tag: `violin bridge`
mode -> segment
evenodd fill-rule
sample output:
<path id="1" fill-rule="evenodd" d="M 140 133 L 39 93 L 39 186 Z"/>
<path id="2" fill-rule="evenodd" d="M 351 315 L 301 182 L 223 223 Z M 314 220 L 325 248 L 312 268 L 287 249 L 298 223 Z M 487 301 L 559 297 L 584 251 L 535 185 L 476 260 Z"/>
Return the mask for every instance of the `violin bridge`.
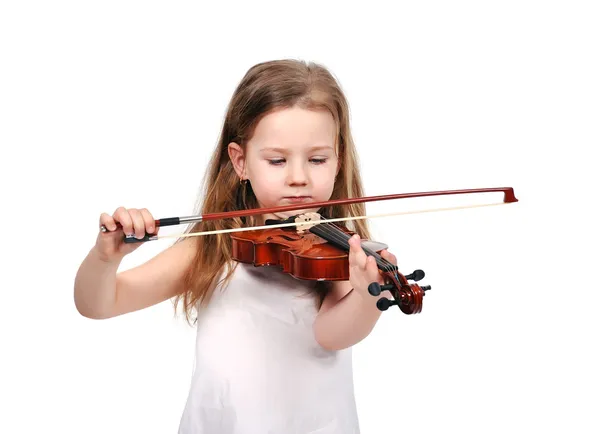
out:
<path id="1" fill-rule="evenodd" d="M 310 227 L 316 226 L 321 219 L 321 214 L 314 212 L 308 212 L 310 213 L 301 214 L 296 216 L 295 220 L 297 232 L 300 235 L 304 234 L 309 231 Z M 309 223 L 313 221 L 315 223 Z"/>

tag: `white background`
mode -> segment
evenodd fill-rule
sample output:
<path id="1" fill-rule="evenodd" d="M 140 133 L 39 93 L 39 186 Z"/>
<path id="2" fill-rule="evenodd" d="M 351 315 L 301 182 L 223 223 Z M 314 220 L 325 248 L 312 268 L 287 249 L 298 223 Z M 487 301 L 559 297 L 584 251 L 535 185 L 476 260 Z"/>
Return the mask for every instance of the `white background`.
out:
<path id="1" fill-rule="evenodd" d="M 148 208 L 156 218 L 190 215 L 207 161 L 215 145 L 229 98 L 245 71 L 257 62 L 288 57 L 321 62 L 338 78 L 350 102 L 352 124 L 367 195 L 468 188 L 514 186 L 519 202 L 505 206 L 371 220 L 374 238 L 387 243 L 398 258 L 403 274 L 420 267 L 428 274 L 421 283 L 432 285 L 421 314 L 408 316 L 395 309 L 384 313 L 371 336 L 354 347 L 355 391 L 363 433 L 599 432 L 599 321 L 597 175 L 600 112 L 599 15 L 593 2 L 567 1 L 442 2 L 314 2 L 156 2 L 152 1 L 44 2 L 13 1 L 0 5 L 0 121 L 2 210 L 0 432 L 176 433 L 192 373 L 195 330 L 173 315 L 171 302 L 110 320 L 96 321 L 79 316 L 73 301 L 73 283 L 78 267 L 96 240 L 100 212 L 112 213 L 119 206 Z M 121 270 L 140 265 L 173 243 L 169 238 L 146 244 L 124 259 Z M 367 206 L 369 212 L 391 212 L 403 209 L 399 200 Z M 178 226 L 162 234 L 184 231 Z"/>

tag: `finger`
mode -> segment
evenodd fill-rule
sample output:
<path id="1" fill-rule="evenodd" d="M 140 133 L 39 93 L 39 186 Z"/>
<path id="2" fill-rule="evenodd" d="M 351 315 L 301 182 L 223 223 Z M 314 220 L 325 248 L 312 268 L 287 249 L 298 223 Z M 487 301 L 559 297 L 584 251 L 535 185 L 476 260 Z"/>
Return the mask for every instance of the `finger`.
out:
<path id="1" fill-rule="evenodd" d="M 366 271 L 371 281 L 376 281 L 380 279 L 380 275 L 378 267 L 374 257 L 370 256 L 367 258 L 366 265 Z"/>
<path id="2" fill-rule="evenodd" d="M 145 228 L 146 228 L 145 224 L 144 219 L 139 209 L 130 209 L 129 212 L 133 222 L 135 237 L 139 239 L 143 238 L 145 235 Z"/>
<path id="3" fill-rule="evenodd" d="M 367 257 L 362 248 L 360 242 L 360 237 L 355 234 L 349 240 L 350 249 L 349 254 L 349 265 L 352 267 L 356 267 L 364 269 L 366 265 Z"/>
<path id="4" fill-rule="evenodd" d="M 397 265 L 397 259 L 395 255 L 391 253 L 386 249 L 381 252 L 381 256 L 388 261 L 395 265 Z"/>
<path id="5" fill-rule="evenodd" d="M 106 213 L 102 213 L 100 216 L 100 223 L 99 221 L 100 226 L 104 226 L 108 231 L 114 231 L 118 228 L 114 220 L 111 216 Z"/>
<path id="6" fill-rule="evenodd" d="M 155 222 L 153 217 L 151 213 L 145 208 L 144 208 L 140 210 L 140 212 L 144 221 L 146 232 L 150 233 L 154 233 L 155 227 Z"/>
<path id="7" fill-rule="evenodd" d="M 119 207 L 113 215 L 115 221 L 119 222 L 123 228 L 123 232 L 127 235 L 133 235 L 133 222 L 131 217 L 128 211 L 123 207 Z"/>

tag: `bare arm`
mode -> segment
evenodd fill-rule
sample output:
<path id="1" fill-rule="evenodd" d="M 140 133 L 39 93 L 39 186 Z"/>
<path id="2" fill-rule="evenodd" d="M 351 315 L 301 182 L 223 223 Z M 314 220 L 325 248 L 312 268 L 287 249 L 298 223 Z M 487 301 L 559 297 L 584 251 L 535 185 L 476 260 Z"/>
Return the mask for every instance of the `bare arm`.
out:
<path id="1" fill-rule="evenodd" d="M 378 281 L 381 285 L 384 281 L 372 256 L 367 257 L 360 244 L 360 238 L 354 234 L 349 240 L 349 280 L 334 282 L 332 290 L 327 295 L 315 321 L 314 327 L 315 337 L 318 343 L 324 348 L 331 350 L 340 350 L 351 346 L 363 340 L 372 330 L 381 314 L 376 304 L 377 298 L 372 296 L 368 291 L 368 285 L 372 282 Z M 381 253 L 382 258 L 396 265 L 397 261 L 395 256 L 385 249 Z M 389 298 L 391 294 L 387 293 Z"/>
<path id="2" fill-rule="evenodd" d="M 330 350 L 340 350 L 354 345 L 367 337 L 374 327 L 382 312 L 376 306 L 377 297 L 368 298 L 352 288 L 349 281 L 334 282 L 333 288 L 326 297 L 314 323 L 314 331 L 317 342 L 324 348 Z"/>
<path id="3" fill-rule="evenodd" d="M 195 255 L 195 244 L 190 238 L 169 247 L 145 263 L 137 267 L 118 273 L 117 272 L 121 260 L 106 262 L 93 248 L 80 267 L 75 279 L 74 296 L 76 308 L 81 315 L 94 319 L 106 319 L 145 308 L 167 300 L 183 291 L 183 277 Z"/>
<path id="4" fill-rule="evenodd" d="M 95 246 L 90 251 L 82 263 L 76 275 L 74 286 L 74 297 L 75 305 L 79 313 L 85 317 L 97 319 L 103 318 L 114 304 L 116 295 L 116 289 L 117 271 L 121 262 L 121 259 L 109 262 L 101 259 Z"/>

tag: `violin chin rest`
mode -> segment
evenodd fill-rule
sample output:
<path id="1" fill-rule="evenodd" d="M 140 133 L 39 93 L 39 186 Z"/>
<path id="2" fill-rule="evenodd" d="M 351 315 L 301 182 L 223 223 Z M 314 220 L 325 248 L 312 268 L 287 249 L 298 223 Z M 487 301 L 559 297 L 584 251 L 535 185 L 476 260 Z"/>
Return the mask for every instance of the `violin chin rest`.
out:
<path id="1" fill-rule="evenodd" d="M 362 239 L 361 244 L 363 248 L 367 248 L 373 251 L 379 252 L 380 251 L 388 248 L 388 245 L 376 241 L 368 240 L 363 240 Z"/>

